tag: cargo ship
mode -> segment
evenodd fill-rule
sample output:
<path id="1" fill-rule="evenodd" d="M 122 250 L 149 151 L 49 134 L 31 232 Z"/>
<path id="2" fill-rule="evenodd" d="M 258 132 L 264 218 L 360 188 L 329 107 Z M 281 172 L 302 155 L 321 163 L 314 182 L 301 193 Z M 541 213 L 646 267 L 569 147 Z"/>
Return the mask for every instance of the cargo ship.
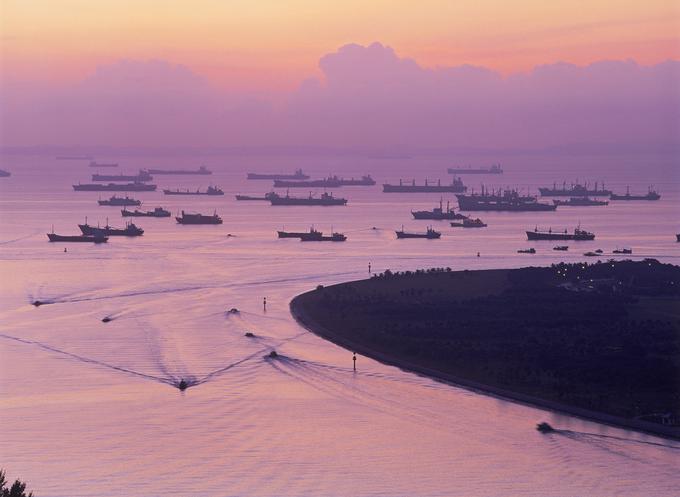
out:
<path id="1" fill-rule="evenodd" d="M 277 232 L 278 238 L 301 238 L 306 235 L 313 235 L 317 234 L 321 235 L 322 233 L 314 229 L 312 226 L 308 232 L 289 232 L 282 230 Z"/>
<path id="2" fill-rule="evenodd" d="M 323 233 L 316 231 L 310 231 L 310 233 L 304 233 L 299 239 L 304 242 L 315 241 L 321 241 L 342 242 L 347 240 L 346 235 L 336 232 L 331 231 L 331 235 L 323 235 Z"/>
<path id="3" fill-rule="evenodd" d="M 201 166 L 196 170 L 184 170 L 180 169 L 176 170 L 154 169 L 148 169 L 149 174 L 168 175 L 211 175 L 212 171 L 208 170 L 205 166 Z"/>
<path id="4" fill-rule="evenodd" d="M 443 209 L 443 200 L 440 200 L 439 207 L 435 207 L 430 211 L 411 211 L 413 218 L 420 220 L 454 220 L 467 218 L 467 216 L 454 212 L 454 210 L 450 208 L 450 204 L 447 200 L 447 207 L 445 211 Z"/>
<path id="5" fill-rule="evenodd" d="M 123 197 L 118 197 L 114 195 L 107 200 L 98 200 L 98 204 L 101 206 L 140 206 L 142 201 L 131 198 L 127 196 Z"/>
<path id="6" fill-rule="evenodd" d="M 626 194 L 622 195 L 611 193 L 610 200 L 644 200 L 653 201 L 658 200 L 662 197 L 658 193 L 650 187 L 648 190 L 647 194 L 641 195 L 631 195 L 630 192 L 629 187 L 627 187 Z"/>
<path id="7" fill-rule="evenodd" d="M 193 191 L 188 189 L 184 190 L 177 189 L 175 190 L 164 189 L 163 192 L 166 195 L 200 195 L 217 196 L 224 195 L 224 192 L 218 187 L 209 186 L 205 192 L 199 190 Z"/>
<path id="8" fill-rule="evenodd" d="M 47 235 L 50 242 L 81 242 L 100 243 L 104 243 L 108 241 L 108 236 L 96 235 L 60 235 L 53 233 L 48 233 Z"/>
<path id="9" fill-rule="evenodd" d="M 540 230 L 536 227 L 534 231 L 526 231 L 528 240 L 558 240 L 563 241 L 567 240 L 580 241 L 587 241 L 594 240 L 595 236 L 593 233 L 583 230 L 578 226 L 571 234 L 565 229 L 564 231 Z"/>
<path id="10" fill-rule="evenodd" d="M 396 235 L 398 239 L 414 238 L 437 239 L 441 238 L 441 233 L 436 231 L 432 227 L 428 227 L 426 233 L 418 232 L 406 232 L 403 227 L 400 231 L 395 231 Z"/>
<path id="11" fill-rule="evenodd" d="M 160 207 L 156 207 L 153 211 L 142 211 L 138 210 L 130 211 L 126 209 L 121 210 L 122 217 L 151 217 L 162 218 L 171 216 L 170 212 Z"/>
<path id="12" fill-rule="evenodd" d="M 383 193 L 412 193 L 435 192 L 451 192 L 456 193 L 465 192 L 467 189 L 459 178 L 453 178 L 452 183 L 448 185 L 442 185 L 439 179 L 436 184 L 430 184 L 426 178 L 424 185 L 417 185 L 414 179 L 411 184 L 404 184 L 402 180 L 399 181 L 399 185 L 383 184 Z"/>
<path id="13" fill-rule="evenodd" d="M 325 192 L 319 197 L 315 197 L 310 193 L 308 197 L 290 197 L 287 192 L 286 196 L 282 196 L 275 194 L 270 195 L 269 199 L 272 206 L 330 206 L 347 205 L 347 199 L 341 198 L 336 198 L 331 194 Z"/>
<path id="14" fill-rule="evenodd" d="M 271 195 L 275 193 L 271 192 L 260 197 L 256 196 L 252 196 L 237 194 L 235 197 L 237 201 L 268 201 Z"/>
<path id="15" fill-rule="evenodd" d="M 274 180 L 274 187 L 279 188 L 319 187 L 328 188 L 335 188 L 345 186 L 371 186 L 376 184 L 375 180 L 370 175 L 366 175 L 359 179 L 351 178 L 349 179 L 341 178 L 337 176 L 330 176 L 327 178 L 319 180 L 305 180 L 301 181 L 283 180 Z"/>
<path id="16" fill-rule="evenodd" d="M 114 168 L 119 166 L 119 164 L 117 163 L 99 163 L 93 160 L 91 160 L 90 164 L 89 162 L 89 167 L 96 168 L 101 168 L 99 167 L 108 168 Z M 90 157 L 73 157 L 69 159 L 82 159 L 89 160 L 92 158 Z"/>
<path id="17" fill-rule="evenodd" d="M 450 174 L 503 174 L 503 170 L 499 164 L 495 164 L 488 168 L 448 168 L 447 171 Z"/>
<path id="18" fill-rule="evenodd" d="M 483 188 L 481 194 L 460 194 L 456 195 L 460 211 L 500 211 L 521 212 L 552 211 L 556 210 L 557 206 L 553 204 L 549 204 L 538 202 L 536 197 L 528 195 L 521 195 L 516 190 L 492 191 L 490 192 Z"/>
<path id="19" fill-rule="evenodd" d="M 106 184 L 82 184 L 72 185 L 75 191 L 155 191 L 158 185 L 141 183 L 131 183 L 123 184 L 110 183 Z"/>
<path id="20" fill-rule="evenodd" d="M 150 175 L 148 171 L 144 170 L 140 170 L 138 174 L 134 175 L 126 175 L 122 174 L 116 175 L 92 174 L 92 181 L 102 182 L 107 181 L 122 181 L 141 182 L 145 182 L 153 180 L 153 176 Z"/>
<path id="21" fill-rule="evenodd" d="M 604 206 L 608 205 L 608 201 L 593 199 L 587 197 L 573 197 L 566 200 L 562 200 L 556 199 L 552 202 L 557 206 Z"/>
<path id="22" fill-rule="evenodd" d="M 310 178 L 309 176 L 303 173 L 302 169 L 298 169 L 292 174 L 263 173 L 247 173 L 247 180 L 306 180 Z"/>
<path id="23" fill-rule="evenodd" d="M 91 226 L 87 223 L 78 225 L 83 235 L 98 236 L 127 236 L 131 237 L 144 235 L 144 230 L 131 223 L 127 223 L 125 228 L 113 228 L 107 224 L 104 228 Z"/>
<path id="24" fill-rule="evenodd" d="M 594 189 L 589 189 L 588 184 L 582 185 L 577 183 L 573 183 L 568 186 L 565 181 L 560 189 L 558 188 L 556 183 L 554 183 L 552 188 L 548 187 L 543 187 L 539 188 L 540 196 L 560 196 L 577 197 L 600 196 L 610 196 L 613 192 L 604 188 L 604 183 L 598 190 L 598 184 L 596 181 Z"/>
<path id="25" fill-rule="evenodd" d="M 0 169 L 0 177 L 7 177 L 11 176 L 11 173 L 7 171 L 3 170 Z"/>
<path id="26" fill-rule="evenodd" d="M 176 221 L 180 224 L 191 225 L 204 225 L 208 224 L 211 225 L 222 224 L 223 222 L 222 218 L 215 213 L 212 215 L 203 215 L 199 213 L 195 214 L 189 213 L 184 212 L 186 211 L 181 211 L 181 216 L 176 217 Z"/>

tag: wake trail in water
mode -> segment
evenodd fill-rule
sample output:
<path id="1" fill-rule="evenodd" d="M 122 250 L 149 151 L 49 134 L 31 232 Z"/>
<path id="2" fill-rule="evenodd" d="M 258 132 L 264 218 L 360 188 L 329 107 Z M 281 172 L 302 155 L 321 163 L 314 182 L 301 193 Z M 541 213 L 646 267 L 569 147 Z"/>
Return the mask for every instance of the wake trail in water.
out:
<path id="1" fill-rule="evenodd" d="M 669 445 L 664 443 L 640 440 L 636 439 L 623 437 L 585 432 L 580 432 L 569 430 L 555 430 L 556 433 L 566 436 L 574 440 L 581 441 L 586 441 L 594 439 L 611 440 L 629 443 L 640 444 L 661 447 L 673 450 L 680 451 L 680 446 L 676 445 Z"/>
<path id="2" fill-rule="evenodd" d="M 10 240 L 0 241 L 0 246 L 1 246 L 13 243 L 27 239 L 37 235 L 42 232 L 42 230 L 38 230 L 36 231 L 24 236 Z"/>

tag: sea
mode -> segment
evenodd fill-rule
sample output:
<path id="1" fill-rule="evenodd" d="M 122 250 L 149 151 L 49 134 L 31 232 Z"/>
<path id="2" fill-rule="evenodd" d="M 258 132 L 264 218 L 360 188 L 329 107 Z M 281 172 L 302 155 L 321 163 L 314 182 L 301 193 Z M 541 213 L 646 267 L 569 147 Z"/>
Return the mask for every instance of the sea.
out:
<path id="1" fill-rule="evenodd" d="M 677 496 L 680 491 L 680 442 L 596 423 L 441 382 L 358 356 L 356 373 L 352 368 L 352 352 L 325 341 L 297 324 L 288 310 L 292 297 L 316 287 L 371 277 L 369 272 L 444 267 L 455 270 L 544 266 L 563 261 L 608 261 L 616 248 L 632 248 L 634 259 L 653 258 L 676 265 L 680 260 L 680 159 L 674 154 L 614 154 L 570 155 L 545 153 L 473 156 L 249 155 L 96 157 L 97 162 L 120 162 L 120 167 L 100 171 L 133 173 L 140 168 L 196 168 L 203 164 L 215 172 L 210 176 L 155 176 L 159 191 L 128 194 L 143 201 L 141 209 L 168 208 L 173 218 L 128 218 L 146 231 L 140 238 L 111 237 L 107 244 L 49 243 L 46 233 L 79 234 L 78 223 L 124 226 L 119 207 L 98 207 L 97 200 L 112 193 L 74 192 L 71 185 L 91 180 L 87 161 L 55 160 L 54 155 L 2 155 L 0 166 L 13 174 L 0 180 L 0 464 L 9 479 L 20 478 L 37 497 L 334 496 Z M 431 209 L 443 201 L 457 207 L 454 194 L 385 194 L 380 185 L 385 182 L 450 180 L 447 166 L 486 166 L 500 162 L 504 175 L 464 175 L 463 180 L 470 189 L 512 187 L 536 194 L 538 187 L 575 181 L 603 184 L 617 192 L 645 193 L 650 185 L 661 193 L 660 201 L 613 202 L 602 207 L 559 207 L 557 211 L 533 213 L 471 213 L 489 225 L 480 229 L 451 228 L 446 221 L 414 221 L 410 211 Z M 334 174 L 357 177 L 370 172 L 377 186 L 334 188 L 333 194 L 349 199 L 345 207 L 275 207 L 266 202 L 235 201 L 235 194 L 261 195 L 272 190 L 271 181 L 246 181 L 246 172 L 291 172 L 299 167 L 315 178 Z M 556 242 L 527 242 L 526 229 L 572 230 L 579 225 L 597 235 L 595 241 L 573 242 L 566 253 L 552 250 Z M 277 238 L 277 230 L 305 231 L 311 228 L 346 233 L 346 243 L 310 243 Z M 183 226 L 173 216 L 181 210 L 221 215 L 225 224 L 215 226 Z M 204 188 L 221 186 L 224 197 L 164 196 L 161 188 Z M 424 231 L 429 224 L 442 232 L 441 240 L 396 240 L 395 229 Z M 534 428 L 543 420 L 558 430 L 545 436 Z M 290 195 L 321 194 L 321 189 L 291 189 Z M 601 257 L 585 257 L 583 253 L 601 248 Z M 182 378 L 190 385 L 184 392 L 176 388 Z M 534 247 L 536 254 L 519 254 L 517 250 Z M 275 349 L 278 359 L 266 357 Z"/>

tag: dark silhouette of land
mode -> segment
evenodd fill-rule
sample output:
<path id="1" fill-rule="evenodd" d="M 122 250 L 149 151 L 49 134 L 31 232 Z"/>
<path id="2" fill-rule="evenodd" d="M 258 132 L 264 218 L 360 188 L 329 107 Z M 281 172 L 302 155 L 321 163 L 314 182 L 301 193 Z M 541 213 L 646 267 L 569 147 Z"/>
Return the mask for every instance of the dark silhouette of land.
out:
<path id="1" fill-rule="evenodd" d="M 25 490 L 27 484 L 17 479 L 10 487 L 3 470 L 0 470 L 0 497 L 33 497 L 33 492 L 26 494 Z"/>
<path id="2" fill-rule="evenodd" d="M 591 264 L 560 264 L 542 268 L 534 267 L 510 270 L 452 271 L 448 268 L 399 273 L 386 272 L 366 280 L 325 287 L 298 296 L 290 303 L 294 316 L 310 330 L 341 345 L 381 361 L 464 385 L 542 406 L 680 439 L 680 267 L 649 260 L 638 262 L 625 261 Z"/>

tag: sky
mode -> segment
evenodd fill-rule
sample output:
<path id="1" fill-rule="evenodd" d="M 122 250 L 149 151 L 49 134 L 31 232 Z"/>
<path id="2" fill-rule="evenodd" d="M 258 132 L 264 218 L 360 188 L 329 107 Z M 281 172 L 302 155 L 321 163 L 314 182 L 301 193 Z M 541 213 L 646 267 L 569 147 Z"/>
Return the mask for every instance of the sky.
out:
<path id="1" fill-rule="evenodd" d="M 553 136 L 544 136 L 543 145 L 558 142 L 557 132 L 566 133 L 562 140 L 584 140 L 589 137 L 569 127 L 588 125 L 596 140 L 617 140 L 617 134 L 593 128 L 593 118 L 603 127 L 642 111 L 642 121 L 655 127 L 642 140 L 673 141 L 677 93 L 669 85 L 677 84 L 677 67 L 667 61 L 680 59 L 680 2 L 667 0 L 631 1 L 515 1 L 287 0 L 200 0 L 196 1 L 124 0 L 0 0 L 0 89 L 2 146 L 35 143 L 108 143 L 120 146 L 141 141 L 162 145 L 164 141 L 194 144 L 262 145 L 312 139 L 324 145 L 336 144 L 348 132 L 351 146 L 367 142 L 351 132 L 350 120 L 362 117 L 360 108 L 373 108 L 380 113 L 371 119 L 381 132 L 367 136 L 386 147 L 414 131 L 400 121 L 415 112 L 420 126 L 432 123 L 416 145 L 437 146 L 449 140 L 437 127 L 453 125 L 452 116 L 458 114 L 473 122 L 491 118 L 490 100 L 505 112 L 492 124 L 498 135 L 479 136 L 485 123 L 456 131 L 456 143 L 487 145 L 519 138 L 509 123 L 521 115 L 517 107 L 533 93 L 539 95 L 528 105 L 537 114 L 542 97 L 565 98 L 593 115 L 574 116 L 574 108 L 553 109 Z M 123 107 L 131 119 L 162 128 L 158 133 L 127 131 Z M 606 123 L 594 113 L 594 105 L 602 106 L 601 96 L 620 114 Z M 193 124 L 208 123 L 218 129 L 205 130 L 167 123 L 169 105 L 171 114 Z M 531 126 L 524 122 L 525 132 L 538 132 L 551 115 L 544 110 Z M 341 112 L 323 135 L 316 128 L 331 112 Z M 570 77 L 584 98 L 579 99 L 561 78 Z M 624 138 L 637 131 L 629 125 L 618 124 Z M 107 111 L 111 122 L 92 127 Z M 606 85 L 623 86 L 612 93 L 621 101 L 614 101 Z"/>

